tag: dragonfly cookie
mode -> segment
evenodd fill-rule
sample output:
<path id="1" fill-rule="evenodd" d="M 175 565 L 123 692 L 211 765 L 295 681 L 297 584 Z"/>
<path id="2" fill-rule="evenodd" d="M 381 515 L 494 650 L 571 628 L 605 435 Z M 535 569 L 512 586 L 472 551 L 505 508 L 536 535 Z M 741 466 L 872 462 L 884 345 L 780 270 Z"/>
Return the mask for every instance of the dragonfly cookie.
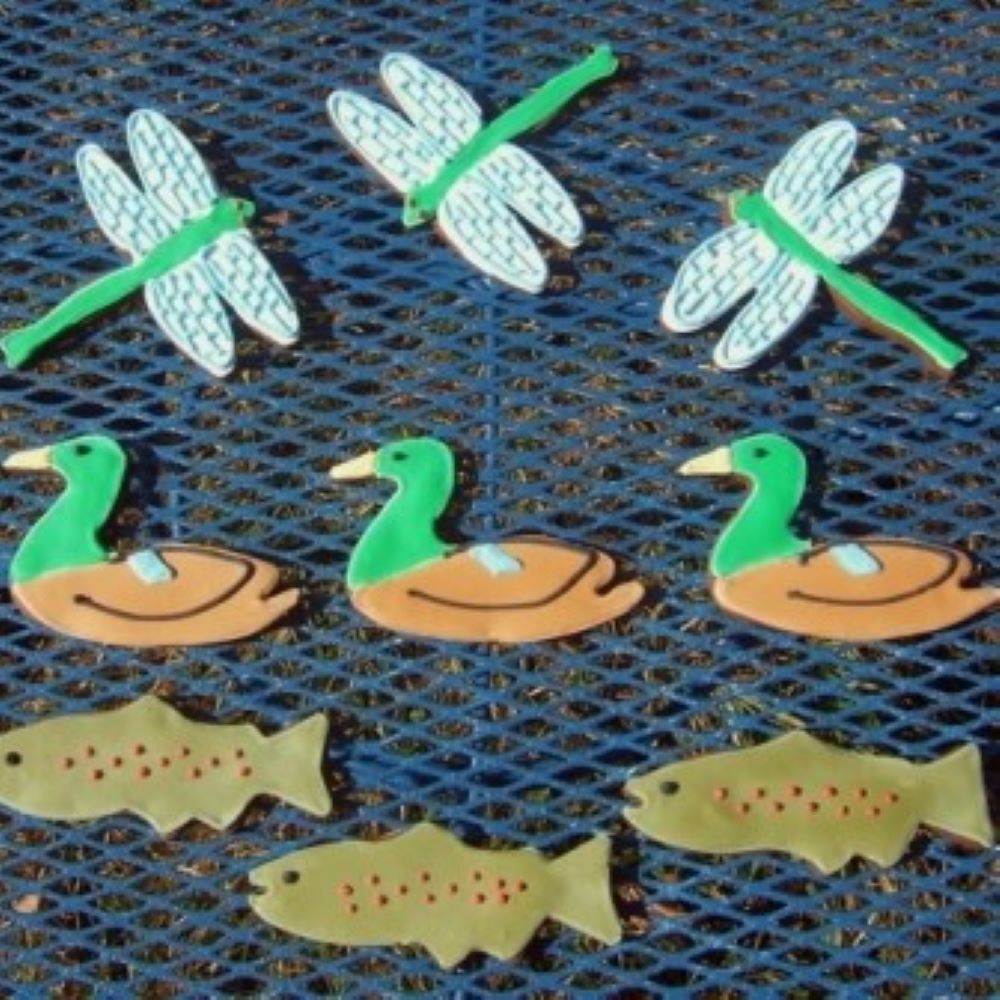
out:
<path id="1" fill-rule="evenodd" d="M 532 156 L 510 141 L 548 120 L 583 89 L 615 71 L 618 62 L 608 46 L 600 46 L 582 62 L 554 78 L 485 126 L 479 106 L 458 83 L 407 53 L 389 53 L 379 65 L 382 82 L 408 118 L 355 92 L 340 90 L 331 93 L 326 106 L 334 126 L 357 153 L 405 198 L 403 221 L 408 228 L 435 218 L 442 233 L 464 258 L 482 272 L 516 288 L 533 293 L 541 292 L 548 280 L 548 267 L 518 216 L 570 249 L 583 241 L 584 225 L 575 204 L 559 182 Z"/>
<path id="2" fill-rule="evenodd" d="M 97 223 L 112 243 L 131 256 L 133 262 L 81 288 L 34 324 L 7 334 L 0 343 L 6 362 L 18 368 L 63 332 L 142 288 L 152 316 L 176 346 L 211 374 L 222 377 L 234 370 L 234 336 L 222 301 L 227 302 L 248 326 L 283 347 L 296 342 L 300 325 L 297 312 L 283 284 L 245 227 L 256 209 L 250 201 L 221 197 L 202 159 L 187 138 L 159 112 L 138 109 L 127 121 L 127 145 L 143 186 L 141 191 L 99 146 L 88 143 L 77 152 L 76 164 L 84 195 Z"/>
<path id="3" fill-rule="evenodd" d="M 713 322 L 752 295 L 725 330 L 712 356 L 719 369 L 733 371 L 749 367 L 785 338 L 806 314 L 822 277 L 839 308 L 859 325 L 901 341 L 921 352 L 937 369 L 949 373 L 965 360 L 968 354 L 907 306 L 840 266 L 868 250 L 888 228 L 900 196 L 904 178 L 903 170 L 892 163 L 880 166 L 836 191 L 854 156 L 858 133 L 848 121 L 832 120 L 805 134 L 791 149 L 767 179 L 761 193 L 736 193 L 730 200 L 727 213 L 734 224 L 709 238 L 684 260 L 662 307 L 661 320 L 668 329 L 680 332 L 692 331 Z"/>

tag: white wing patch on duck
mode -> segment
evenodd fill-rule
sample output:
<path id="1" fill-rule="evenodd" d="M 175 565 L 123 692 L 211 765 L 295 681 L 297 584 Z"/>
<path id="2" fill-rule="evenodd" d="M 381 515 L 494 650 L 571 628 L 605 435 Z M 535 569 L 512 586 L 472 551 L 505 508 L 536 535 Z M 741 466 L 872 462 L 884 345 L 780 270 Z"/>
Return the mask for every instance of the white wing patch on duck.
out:
<path id="1" fill-rule="evenodd" d="M 126 562 L 134 574 L 145 584 L 161 584 L 169 582 L 174 578 L 175 574 L 173 570 L 154 549 L 145 549 L 136 552 L 127 557 Z"/>
<path id="2" fill-rule="evenodd" d="M 850 575 L 858 577 L 875 575 L 883 570 L 882 563 L 864 546 L 857 543 L 845 543 L 832 546 L 828 549 L 841 568 Z"/>
<path id="3" fill-rule="evenodd" d="M 485 569 L 492 576 L 513 575 L 523 571 L 523 564 L 499 545 L 491 543 L 485 543 L 472 546 L 469 551 L 470 556 Z"/>

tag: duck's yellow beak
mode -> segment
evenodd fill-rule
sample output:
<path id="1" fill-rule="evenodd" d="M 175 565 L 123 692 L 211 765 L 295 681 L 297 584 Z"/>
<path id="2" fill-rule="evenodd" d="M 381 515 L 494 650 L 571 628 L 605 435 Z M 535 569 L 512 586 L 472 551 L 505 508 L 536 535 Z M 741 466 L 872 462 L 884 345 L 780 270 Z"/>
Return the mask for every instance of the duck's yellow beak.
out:
<path id="1" fill-rule="evenodd" d="M 376 460 L 377 452 L 372 451 L 337 465 L 330 469 L 329 474 L 333 480 L 354 480 L 374 477 L 376 473 Z"/>
<path id="2" fill-rule="evenodd" d="M 51 451 L 49 446 L 17 452 L 7 457 L 3 463 L 3 468 L 8 470 L 29 471 L 47 470 L 52 468 Z"/>
<path id="3" fill-rule="evenodd" d="M 695 475 L 721 475 L 733 473 L 732 455 L 729 446 L 723 446 L 689 460 L 681 465 L 677 471 L 682 475 L 688 476 Z"/>

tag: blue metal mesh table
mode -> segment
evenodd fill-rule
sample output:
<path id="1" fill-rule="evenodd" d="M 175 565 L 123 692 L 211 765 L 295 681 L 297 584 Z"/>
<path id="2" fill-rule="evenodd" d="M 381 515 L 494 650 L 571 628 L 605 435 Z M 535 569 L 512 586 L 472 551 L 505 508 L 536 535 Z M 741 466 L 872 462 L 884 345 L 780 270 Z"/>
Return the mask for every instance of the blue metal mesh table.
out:
<path id="1" fill-rule="evenodd" d="M 965 740 L 989 743 L 995 696 L 985 618 L 922 640 L 855 647 L 789 637 L 723 617 L 706 593 L 706 553 L 738 498 L 739 486 L 678 479 L 675 466 L 694 453 L 754 429 L 781 428 L 806 447 L 819 473 L 808 511 L 815 536 L 883 532 L 959 543 L 983 558 L 996 523 L 995 392 L 989 365 L 997 334 L 991 237 L 995 65 L 987 3 L 631 2 L 496 3 L 285 0 L 269 4 L 33 0 L 0 7 L 0 265 L 4 329 L 24 323 L 118 260 L 88 217 L 71 164 L 75 147 L 90 139 L 124 159 L 123 119 L 136 106 L 156 107 L 178 122 L 206 155 L 226 191 L 258 202 L 255 234 L 291 288 L 306 321 L 301 349 L 280 351 L 241 330 L 238 374 L 218 383 L 175 354 L 137 298 L 96 320 L 25 372 L 0 374 L 4 452 L 93 428 L 117 435 L 133 452 L 137 474 L 117 524 L 121 537 L 234 543 L 287 565 L 311 595 L 302 613 L 258 640 L 195 652 L 106 650 L 51 635 L 0 603 L 0 725 L 119 704 L 152 689 L 197 715 L 276 728 L 319 707 L 334 721 L 328 759 L 336 808 L 322 821 L 262 799 L 226 834 L 194 824 L 165 840 L 129 816 L 71 826 L 0 813 L 0 963 L 6 995 L 396 994 L 644 997 L 675 989 L 706 999 L 757 995 L 986 996 L 996 989 L 988 852 L 969 853 L 927 834 L 888 872 L 859 861 L 825 879 L 797 860 L 767 853 L 727 859 L 670 850 L 639 838 L 620 818 L 625 778 L 666 758 L 753 743 L 799 724 L 840 743 L 927 760 Z M 909 172 L 904 208 L 877 255 L 857 266 L 974 350 L 972 370 L 949 383 L 924 373 L 915 355 L 854 328 L 821 297 L 790 347 L 750 374 L 724 375 L 707 364 L 718 328 L 671 336 L 656 321 L 661 300 L 684 253 L 717 227 L 715 201 L 734 188 L 756 186 L 794 137 L 837 114 L 864 129 L 859 167 L 895 160 Z M 504 965 L 477 955 L 445 974 L 418 948 L 346 950 L 295 940 L 258 922 L 246 905 L 247 871 L 262 860 L 324 839 L 376 835 L 428 817 L 482 846 L 532 844 L 556 854 L 598 829 L 614 835 L 614 887 L 626 938 L 610 950 L 549 922 L 519 961 Z M 328 466 L 394 436 L 438 434 L 462 452 L 462 530 L 477 537 L 538 530 L 610 548 L 652 586 L 651 600 L 627 620 L 572 640 L 506 650 L 409 641 L 368 625 L 349 607 L 342 583 L 347 554 L 385 490 L 329 483 Z M 538 299 L 484 281 L 429 230 L 403 231 L 398 198 L 352 157 L 327 124 L 322 101 L 338 85 L 373 93 L 380 54 L 405 49 L 455 75 L 494 113 L 602 41 L 624 56 L 624 70 L 524 144 L 558 175 L 586 212 L 588 239 L 572 256 L 553 249 L 552 287 Z M 54 482 L 1 478 L 6 556 L 54 494 Z"/>

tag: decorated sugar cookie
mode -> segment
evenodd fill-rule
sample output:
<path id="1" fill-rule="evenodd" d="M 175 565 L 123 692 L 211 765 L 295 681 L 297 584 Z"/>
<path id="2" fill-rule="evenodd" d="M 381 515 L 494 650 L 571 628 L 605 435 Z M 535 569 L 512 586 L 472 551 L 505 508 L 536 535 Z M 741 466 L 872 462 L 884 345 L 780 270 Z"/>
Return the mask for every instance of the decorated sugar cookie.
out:
<path id="1" fill-rule="evenodd" d="M 645 589 L 637 582 L 612 583 L 617 568 L 609 555 L 542 536 L 516 536 L 497 544 L 455 545 L 439 539 L 435 526 L 455 488 L 454 459 L 448 447 L 434 438 L 400 440 L 331 469 L 334 480 L 382 477 L 396 483 L 396 493 L 364 533 L 349 559 L 347 583 L 353 605 L 363 614 L 387 628 L 414 635 L 462 641 L 527 642 L 576 633 L 615 618 L 630 610 L 642 597 Z"/>
<path id="2" fill-rule="evenodd" d="M 264 920 L 288 932 L 319 941 L 345 945 L 384 945 L 417 943 L 427 948 L 442 967 L 451 968 L 476 949 L 500 959 L 511 959 L 523 949 L 544 919 L 550 917 L 609 945 L 620 941 L 621 931 L 609 890 L 609 840 L 601 835 L 551 862 L 532 849 L 498 851 L 471 849 L 441 827 L 423 823 L 401 835 L 379 842 L 349 841 L 310 847 L 259 867 L 249 877 L 257 893 L 249 898 L 252 907 Z"/>
<path id="3" fill-rule="evenodd" d="M 18 368 L 66 330 L 143 288 L 146 302 L 155 320 L 176 346 L 214 376 L 226 376 L 234 367 L 234 338 L 222 301 L 227 301 L 246 324 L 281 346 L 297 341 L 299 318 L 286 290 L 245 227 L 255 210 L 252 202 L 221 197 L 205 165 L 189 141 L 163 115 L 151 110 L 138 110 L 128 117 L 127 144 L 144 189 L 140 191 L 122 170 L 97 145 L 87 144 L 78 151 L 76 164 L 86 200 L 102 231 L 117 247 L 132 257 L 132 263 L 78 290 L 39 321 L 5 336 L 0 344 L 8 364 Z"/>
<path id="4" fill-rule="evenodd" d="M 755 363 L 790 332 L 808 310 L 820 278 L 827 284 L 838 307 L 859 325 L 900 340 L 921 352 L 936 368 L 949 373 L 968 357 L 964 349 L 952 342 L 910 308 L 840 267 L 873 246 L 889 225 L 901 192 L 904 174 L 900 168 L 889 163 L 867 173 L 839 190 L 835 190 L 853 158 L 858 136 L 853 126 L 845 120 L 833 120 L 807 133 L 791 149 L 768 178 L 761 193 L 738 193 L 729 201 L 728 214 L 735 223 L 704 242 L 685 260 L 663 305 L 662 321 L 667 328 L 682 332 L 698 329 L 719 318 L 753 292 L 753 297 L 732 320 L 715 349 L 714 362 L 724 370 L 740 370 Z"/>
<path id="5" fill-rule="evenodd" d="M 47 512 L 25 536 L 11 563 L 9 573 L 12 598 L 27 614 L 55 630 L 74 637 L 114 645 L 142 647 L 198 645 L 236 640 L 263 630 L 293 607 L 299 598 L 297 589 L 275 592 L 280 573 L 274 565 L 236 552 L 204 546 L 168 543 L 121 558 L 108 552 L 99 535 L 117 502 L 128 464 L 122 446 L 108 437 L 89 434 L 48 447 L 13 454 L 3 463 L 6 470 L 52 470 L 64 478 L 67 487 Z"/>
<path id="6" fill-rule="evenodd" d="M 739 475 L 751 481 L 751 495 L 715 544 L 710 563 L 713 596 L 725 610 L 772 627 L 800 634 L 852 641 L 893 639 L 945 629 L 997 604 L 1000 590 L 971 585 L 974 568 L 970 557 L 953 548 L 914 540 L 873 537 L 842 543 L 815 544 L 794 534 L 791 525 L 807 484 L 806 457 L 793 442 L 775 433 L 753 435 L 682 464 L 679 470 L 683 475 Z"/>
<path id="7" fill-rule="evenodd" d="M 994 839 L 985 796 L 979 750 L 973 745 L 965 745 L 933 763 L 918 765 L 899 758 L 851 752 L 828 745 L 803 732 L 793 732 L 752 749 L 710 755 L 668 765 L 626 783 L 625 792 L 640 803 L 623 811 L 629 822 L 647 835 L 667 845 L 702 852 L 727 854 L 763 850 L 785 851 L 806 859 L 827 875 L 843 867 L 855 855 L 886 867 L 898 861 L 921 825 L 935 829 L 962 841 L 988 847 Z"/>
<path id="8" fill-rule="evenodd" d="M 326 104 L 334 126 L 360 156 L 405 197 L 404 224 L 411 227 L 436 218 L 440 230 L 463 257 L 481 271 L 521 290 L 539 293 L 549 277 L 546 264 L 517 215 L 570 249 L 581 243 L 585 228 L 571 198 L 545 167 L 510 141 L 548 120 L 583 89 L 614 72 L 618 64 L 609 47 L 601 46 L 582 62 L 552 80 L 485 126 L 473 97 L 451 79 L 410 55 L 395 52 L 383 57 L 380 70 L 383 83 L 409 119 L 352 91 L 334 91 Z"/>
<path id="9" fill-rule="evenodd" d="M 332 802 L 320 771 L 329 724 L 324 714 L 315 715 L 277 735 L 265 738 L 252 724 L 218 725 L 192 722 L 155 696 L 146 696 L 120 709 L 48 719 L 0 736 L 0 802 L 20 812 L 47 819 L 76 820 L 99 818 L 126 810 L 147 820 L 161 833 L 170 833 L 194 818 L 220 830 L 230 825 L 256 795 L 272 795 L 317 816 L 326 815 Z"/>

